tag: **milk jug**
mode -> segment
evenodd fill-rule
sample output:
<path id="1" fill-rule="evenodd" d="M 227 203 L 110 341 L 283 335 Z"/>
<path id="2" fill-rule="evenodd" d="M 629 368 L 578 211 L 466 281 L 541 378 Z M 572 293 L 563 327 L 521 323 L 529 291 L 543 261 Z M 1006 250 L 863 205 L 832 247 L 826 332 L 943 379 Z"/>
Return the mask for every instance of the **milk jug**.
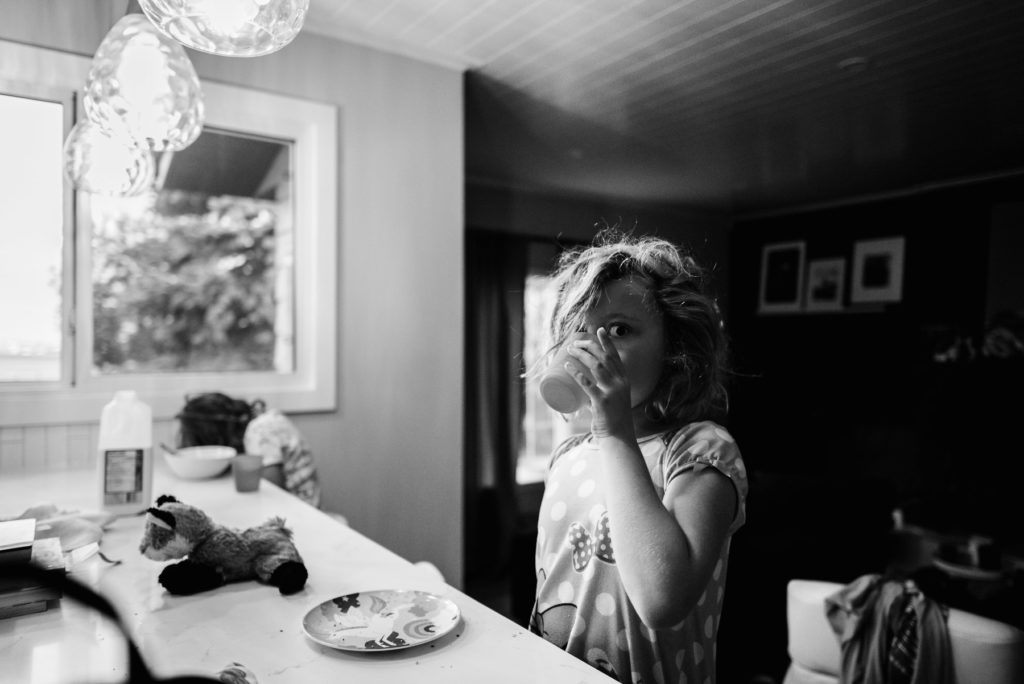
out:
<path id="1" fill-rule="evenodd" d="M 112 401 L 104 406 L 101 415 L 98 444 L 98 467 L 99 501 L 101 508 L 116 514 L 133 514 L 145 510 L 150 504 L 152 488 L 152 409 L 138 398 L 135 391 L 117 391 Z"/>

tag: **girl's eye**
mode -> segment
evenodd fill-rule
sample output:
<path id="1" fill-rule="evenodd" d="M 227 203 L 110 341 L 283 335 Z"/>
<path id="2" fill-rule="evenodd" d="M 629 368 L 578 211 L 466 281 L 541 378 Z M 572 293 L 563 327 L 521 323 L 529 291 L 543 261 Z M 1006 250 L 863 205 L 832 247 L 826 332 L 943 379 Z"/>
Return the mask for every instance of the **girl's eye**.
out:
<path id="1" fill-rule="evenodd" d="M 626 336 L 631 331 L 629 326 L 624 324 L 615 323 L 608 326 L 608 331 L 612 338 L 620 338 Z"/>

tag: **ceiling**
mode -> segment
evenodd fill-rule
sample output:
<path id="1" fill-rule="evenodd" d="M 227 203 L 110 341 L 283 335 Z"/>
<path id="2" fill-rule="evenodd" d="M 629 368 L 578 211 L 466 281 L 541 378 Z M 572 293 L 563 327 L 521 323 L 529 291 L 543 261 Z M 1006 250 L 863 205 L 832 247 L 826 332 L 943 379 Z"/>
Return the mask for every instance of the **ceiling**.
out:
<path id="1" fill-rule="evenodd" d="M 1024 2 L 1015 0 L 312 0 L 304 30 L 371 45 L 466 70 L 466 173 L 469 181 L 572 195 L 589 195 L 708 208 L 742 214 L 1024 171 Z"/>

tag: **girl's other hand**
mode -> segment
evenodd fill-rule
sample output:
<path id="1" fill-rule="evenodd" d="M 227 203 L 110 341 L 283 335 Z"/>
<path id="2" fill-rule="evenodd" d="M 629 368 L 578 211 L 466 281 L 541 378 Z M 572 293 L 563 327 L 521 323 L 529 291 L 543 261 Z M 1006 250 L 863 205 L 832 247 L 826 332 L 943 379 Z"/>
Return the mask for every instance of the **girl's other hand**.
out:
<path id="1" fill-rule="evenodd" d="M 597 330 L 596 338 L 579 339 L 572 342 L 567 353 L 587 371 L 581 370 L 571 361 L 566 363 L 566 367 L 590 398 L 592 415 L 591 430 L 596 437 L 621 436 L 632 438 L 633 432 L 629 382 L 624 365 L 608 331 L 603 326 Z"/>

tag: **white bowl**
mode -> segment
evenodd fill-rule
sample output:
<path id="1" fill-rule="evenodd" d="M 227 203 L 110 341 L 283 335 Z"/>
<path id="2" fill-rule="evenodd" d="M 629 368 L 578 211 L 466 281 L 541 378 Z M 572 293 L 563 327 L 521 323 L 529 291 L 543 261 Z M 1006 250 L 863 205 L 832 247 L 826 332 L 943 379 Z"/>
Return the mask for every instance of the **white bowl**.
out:
<path id="1" fill-rule="evenodd" d="M 178 448 L 176 453 L 164 452 L 165 460 L 174 474 L 183 479 L 206 479 L 220 475 L 229 467 L 231 460 L 237 453 L 234 447 L 213 445 Z"/>

